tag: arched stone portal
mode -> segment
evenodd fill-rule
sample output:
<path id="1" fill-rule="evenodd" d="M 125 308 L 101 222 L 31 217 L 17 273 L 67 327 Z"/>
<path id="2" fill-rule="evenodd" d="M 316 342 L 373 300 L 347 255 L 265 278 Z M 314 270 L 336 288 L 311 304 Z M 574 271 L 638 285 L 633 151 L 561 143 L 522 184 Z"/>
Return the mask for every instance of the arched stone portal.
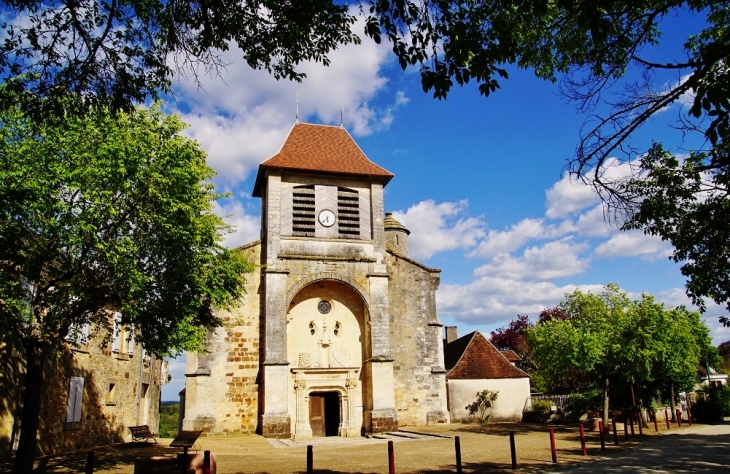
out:
<path id="1" fill-rule="evenodd" d="M 369 339 L 366 321 L 368 316 L 367 308 L 362 298 L 351 286 L 339 281 L 329 280 L 320 280 L 303 287 L 292 299 L 287 316 L 287 359 L 290 365 L 290 399 L 289 413 L 294 414 L 293 433 L 294 439 L 307 439 L 319 433 L 319 426 L 312 430 L 311 414 L 326 407 L 313 407 L 311 403 L 323 403 L 319 398 L 311 399 L 313 393 L 335 392 L 339 394 L 339 422 L 337 436 L 360 436 L 363 423 L 364 390 L 368 385 L 363 377 L 362 363 L 368 356 Z"/>

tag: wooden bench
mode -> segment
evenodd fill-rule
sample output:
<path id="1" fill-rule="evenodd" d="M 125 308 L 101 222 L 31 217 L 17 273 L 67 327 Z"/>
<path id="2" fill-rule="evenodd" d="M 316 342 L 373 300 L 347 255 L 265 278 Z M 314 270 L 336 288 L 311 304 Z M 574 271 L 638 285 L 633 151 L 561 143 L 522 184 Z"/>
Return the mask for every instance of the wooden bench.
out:
<path id="1" fill-rule="evenodd" d="M 129 429 L 131 433 L 132 437 L 132 441 L 146 441 L 152 438 L 157 445 L 156 435 L 157 437 L 158 435 L 151 432 L 148 425 L 141 425 L 139 426 L 130 426 Z"/>

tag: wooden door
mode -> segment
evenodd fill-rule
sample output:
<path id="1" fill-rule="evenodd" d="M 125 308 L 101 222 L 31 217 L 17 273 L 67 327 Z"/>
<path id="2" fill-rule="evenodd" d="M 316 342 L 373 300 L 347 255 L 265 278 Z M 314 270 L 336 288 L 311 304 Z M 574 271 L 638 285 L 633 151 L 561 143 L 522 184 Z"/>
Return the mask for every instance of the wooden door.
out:
<path id="1" fill-rule="evenodd" d="M 310 406 L 310 425 L 313 436 L 321 437 L 325 436 L 324 408 L 325 398 L 323 395 L 310 395 L 309 408 Z"/>

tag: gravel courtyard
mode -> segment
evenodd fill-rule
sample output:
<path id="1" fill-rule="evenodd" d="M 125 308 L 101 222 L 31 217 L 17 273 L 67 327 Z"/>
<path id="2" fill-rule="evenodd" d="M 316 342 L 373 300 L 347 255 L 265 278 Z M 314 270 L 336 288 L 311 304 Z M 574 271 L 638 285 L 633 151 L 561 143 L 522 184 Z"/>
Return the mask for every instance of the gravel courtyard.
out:
<path id="1" fill-rule="evenodd" d="M 554 425 L 559 466 L 552 465 L 547 424 L 497 423 L 485 425 L 460 425 L 419 427 L 411 430 L 432 435 L 413 439 L 393 437 L 396 473 L 455 473 L 454 436 L 460 436 L 463 471 L 467 473 L 490 472 L 512 472 L 509 445 L 509 432 L 514 432 L 519 472 L 529 472 L 566 467 L 569 463 L 584 463 L 611 456 L 632 447 L 669 433 L 664 425 L 656 435 L 653 428 L 644 430 L 644 436 L 640 437 L 636 429 L 636 436 L 625 442 L 623 431 L 619 433 L 620 446 L 614 447 L 612 435 L 606 437 L 606 451 L 601 452 L 598 432 L 586 432 L 588 456 L 581 456 L 578 425 Z M 313 445 L 315 473 L 388 473 L 387 439 L 318 438 L 307 442 L 268 440 L 256 435 L 201 437 L 194 449 L 216 451 L 218 458 L 218 472 L 222 474 L 249 473 L 279 473 L 304 472 L 306 467 L 306 445 Z M 159 455 L 173 455 L 180 450 L 166 446 L 172 441 L 168 439 L 157 444 L 128 443 L 96 448 L 95 474 L 132 473 L 135 457 Z M 36 472 L 57 473 L 84 472 L 87 450 L 55 456 L 43 457 L 38 460 Z M 673 424 L 671 432 L 694 430 L 685 425 L 681 430 Z M 0 473 L 10 472 L 10 465 L 0 466 Z"/>

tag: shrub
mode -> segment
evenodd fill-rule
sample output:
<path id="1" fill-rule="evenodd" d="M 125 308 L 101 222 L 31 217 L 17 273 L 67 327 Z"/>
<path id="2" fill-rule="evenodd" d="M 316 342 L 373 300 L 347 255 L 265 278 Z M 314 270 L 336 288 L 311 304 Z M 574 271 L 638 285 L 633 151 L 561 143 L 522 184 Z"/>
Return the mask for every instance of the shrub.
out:
<path id="1" fill-rule="evenodd" d="M 553 402 L 550 400 L 535 400 L 531 402 L 530 408 L 528 411 L 532 413 L 549 414 L 552 410 Z"/>
<path id="2" fill-rule="evenodd" d="M 493 406 L 498 397 L 498 391 L 484 390 L 476 394 L 477 397 L 475 401 L 465 407 L 471 416 L 476 415 L 480 422 L 480 423 L 484 423 L 488 422 L 491 416 L 488 412 Z"/>
<path id="3" fill-rule="evenodd" d="M 166 404 L 161 406 L 160 411 L 160 424 L 159 431 L 160 437 L 166 438 L 175 436 L 178 430 L 179 414 L 179 406 L 178 402 L 173 404 Z"/>
<path id="4" fill-rule="evenodd" d="M 726 386 L 711 389 L 704 387 L 701 392 L 705 394 L 705 398 L 701 398 L 694 403 L 691 408 L 693 418 L 702 422 L 717 422 L 722 421 L 722 417 L 726 416 L 730 416 L 730 387 Z"/>
<path id="5" fill-rule="evenodd" d="M 572 394 L 570 400 L 570 409 L 573 411 L 582 412 L 595 411 L 599 411 L 602 406 L 603 400 L 603 392 L 600 390 L 593 390 L 589 391 Z"/>

